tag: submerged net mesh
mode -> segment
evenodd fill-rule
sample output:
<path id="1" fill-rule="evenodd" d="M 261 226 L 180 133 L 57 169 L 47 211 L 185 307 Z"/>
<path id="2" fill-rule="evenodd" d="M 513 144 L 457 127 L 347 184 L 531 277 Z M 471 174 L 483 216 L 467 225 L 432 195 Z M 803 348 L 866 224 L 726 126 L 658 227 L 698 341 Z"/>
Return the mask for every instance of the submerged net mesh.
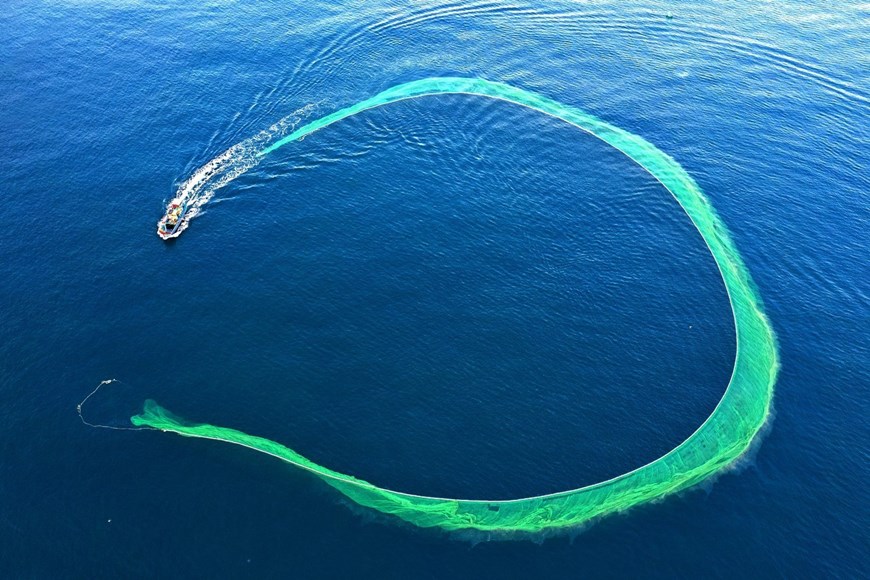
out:
<path id="1" fill-rule="evenodd" d="M 356 503 L 420 526 L 456 530 L 466 529 L 513 532 L 535 532 L 577 526 L 592 519 L 640 504 L 692 486 L 732 463 L 747 450 L 769 414 L 778 364 L 775 338 L 754 285 L 726 229 L 696 183 L 676 161 L 645 140 L 583 112 L 540 95 L 503 84 L 477 79 L 453 78 L 430 78 L 395 86 L 371 98 L 311 122 L 257 153 L 261 157 L 328 125 L 368 109 L 406 99 L 439 94 L 468 94 L 504 100 L 558 118 L 599 138 L 630 157 L 668 189 L 688 215 L 708 245 L 726 287 L 735 320 L 737 344 L 733 373 L 724 395 L 711 415 L 688 439 L 667 454 L 635 470 L 603 482 L 567 491 L 522 499 L 491 501 L 429 497 L 389 490 L 321 466 L 277 442 L 219 426 L 184 422 L 152 401 L 147 401 L 142 413 L 131 418 L 134 425 L 241 445 L 273 456 L 310 471 Z"/>

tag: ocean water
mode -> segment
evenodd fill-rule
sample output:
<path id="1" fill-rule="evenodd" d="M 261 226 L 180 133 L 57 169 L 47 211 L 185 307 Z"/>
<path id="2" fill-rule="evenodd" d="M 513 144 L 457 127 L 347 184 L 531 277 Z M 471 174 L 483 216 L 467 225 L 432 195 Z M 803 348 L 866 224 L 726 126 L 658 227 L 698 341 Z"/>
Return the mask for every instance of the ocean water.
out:
<path id="1" fill-rule="evenodd" d="M 867 577 L 870 354 L 870 203 L 870 6 L 853 3 L 505 3 L 501 2 L 203 3 L 13 2 L 0 14 L 0 131 L 0 225 L 0 577 L 699 577 Z M 715 407 L 730 377 L 735 337 L 725 289 L 703 241 L 667 191 L 628 159 L 590 136 L 527 109 L 467 96 L 435 96 L 365 112 L 283 148 L 220 190 L 179 239 L 165 244 L 155 234 L 156 222 L 178 185 L 219 153 L 281 120 L 301 124 L 402 82 L 448 74 L 502 81 L 569 103 L 647 139 L 679 161 L 700 184 L 729 228 L 757 284 L 780 342 L 781 368 L 770 425 L 746 460 L 707 485 L 558 536 L 509 541 L 420 530 L 353 507 L 308 474 L 246 449 L 157 433 L 98 430 L 82 425 L 75 406 L 105 378 L 122 380 L 94 397 L 100 421 L 122 427 L 134 404 L 151 397 L 187 418 L 229 426 L 281 441 L 322 464 L 393 489 L 422 494 L 499 499 L 548 493 L 600 481 L 644 464 L 684 441 Z"/>

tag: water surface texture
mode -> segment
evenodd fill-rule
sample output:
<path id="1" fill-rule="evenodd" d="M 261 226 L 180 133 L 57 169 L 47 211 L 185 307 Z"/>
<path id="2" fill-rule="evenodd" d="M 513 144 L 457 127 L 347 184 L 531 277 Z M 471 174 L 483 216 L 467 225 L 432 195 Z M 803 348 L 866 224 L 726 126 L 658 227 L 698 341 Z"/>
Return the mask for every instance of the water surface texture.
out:
<path id="1" fill-rule="evenodd" d="M 518 576 L 867 575 L 868 329 L 870 325 L 868 173 L 868 7 L 857 4 L 754 4 L 464 3 L 207 3 L 198 5 L 12 2 L 0 18 L 9 39 L 0 46 L 2 155 L 0 362 L 0 575 L 11 577 L 106 576 L 346 576 L 397 577 Z M 201 165 L 279 122 L 304 123 L 401 83 L 434 76 L 478 77 L 503 82 L 573 105 L 647 140 L 679 161 L 699 184 L 733 234 L 778 334 L 782 366 L 769 431 L 742 467 L 707 486 L 603 520 L 572 538 L 485 544 L 404 525 L 347 505 L 315 478 L 245 449 L 163 435 L 90 429 L 80 423 L 74 407 L 101 380 L 117 376 L 132 399 L 154 398 L 186 418 L 233 427 L 285 443 L 316 462 L 392 489 L 439 496 L 500 499 L 549 493 L 600 481 L 647 463 L 681 443 L 710 415 L 728 382 L 735 353 L 734 327 L 723 283 L 704 242 L 666 189 L 626 157 L 589 135 L 527 109 L 459 95 L 403 102 L 355 116 L 280 149 L 217 192 L 179 240 L 164 244 L 153 231 L 166 201 Z"/>

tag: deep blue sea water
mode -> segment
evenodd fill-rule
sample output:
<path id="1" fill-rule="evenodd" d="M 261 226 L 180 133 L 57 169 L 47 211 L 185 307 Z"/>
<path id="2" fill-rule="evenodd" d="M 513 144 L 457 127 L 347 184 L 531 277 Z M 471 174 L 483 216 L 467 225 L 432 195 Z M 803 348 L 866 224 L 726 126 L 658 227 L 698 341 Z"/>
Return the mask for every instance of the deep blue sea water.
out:
<path id="1" fill-rule="evenodd" d="M 869 577 L 870 337 L 870 5 L 846 2 L 717 3 L 283 2 L 11 2 L 0 13 L 0 132 L 0 578 L 197 577 L 509 578 L 568 577 Z M 488 78 L 547 95 L 644 137 L 679 161 L 702 187 L 730 229 L 759 288 L 780 343 L 782 366 L 771 423 L 749 458 L 708 485 L 601 521 L 569 535 L 518 541 L 483 541 L 412 528 L 350 506 L 310 475 L 243 448 L 155 433 L 96 430 L 80 423 L 75 405 L 104 378 L 125 382 L 99 392 L 101 419 L 120 426 L 137 403 L 150 396 L 186 418 L 230 426 L 280 441 L 325 465 L 393 489 L 444 496 L 510 498 L 579 487 L 633 469 L 665 453 L 688 436 L 712 411 L 730 378 L 735 337 L 724 287 L 703 241 L 667 191 L 628 159 L 586 134 L 524 108 L 466 96 L 429 97 L 363 113 L 287 146 L 222 189 L 178 240 L 166 244 L 155 236 L 156 222 L 180 182 L 219 153 L 290 114 L 303 123 L 407 80 L 448 75 Z"/>

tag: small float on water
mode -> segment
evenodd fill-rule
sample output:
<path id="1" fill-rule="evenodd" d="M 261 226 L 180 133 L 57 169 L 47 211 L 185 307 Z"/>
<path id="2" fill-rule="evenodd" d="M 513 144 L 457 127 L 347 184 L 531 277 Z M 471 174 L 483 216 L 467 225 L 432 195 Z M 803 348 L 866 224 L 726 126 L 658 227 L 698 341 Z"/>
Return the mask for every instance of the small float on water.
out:
<path id="1" fill-rule="evenodd" d="M 176 237 L 181 234 L 181 226 L 183 222 L 189 206 L 188 201 L 176 198 L 169 203 L 165 215 L 158 221 L 157 233 L 160 238 L 165 240 Z"/>

